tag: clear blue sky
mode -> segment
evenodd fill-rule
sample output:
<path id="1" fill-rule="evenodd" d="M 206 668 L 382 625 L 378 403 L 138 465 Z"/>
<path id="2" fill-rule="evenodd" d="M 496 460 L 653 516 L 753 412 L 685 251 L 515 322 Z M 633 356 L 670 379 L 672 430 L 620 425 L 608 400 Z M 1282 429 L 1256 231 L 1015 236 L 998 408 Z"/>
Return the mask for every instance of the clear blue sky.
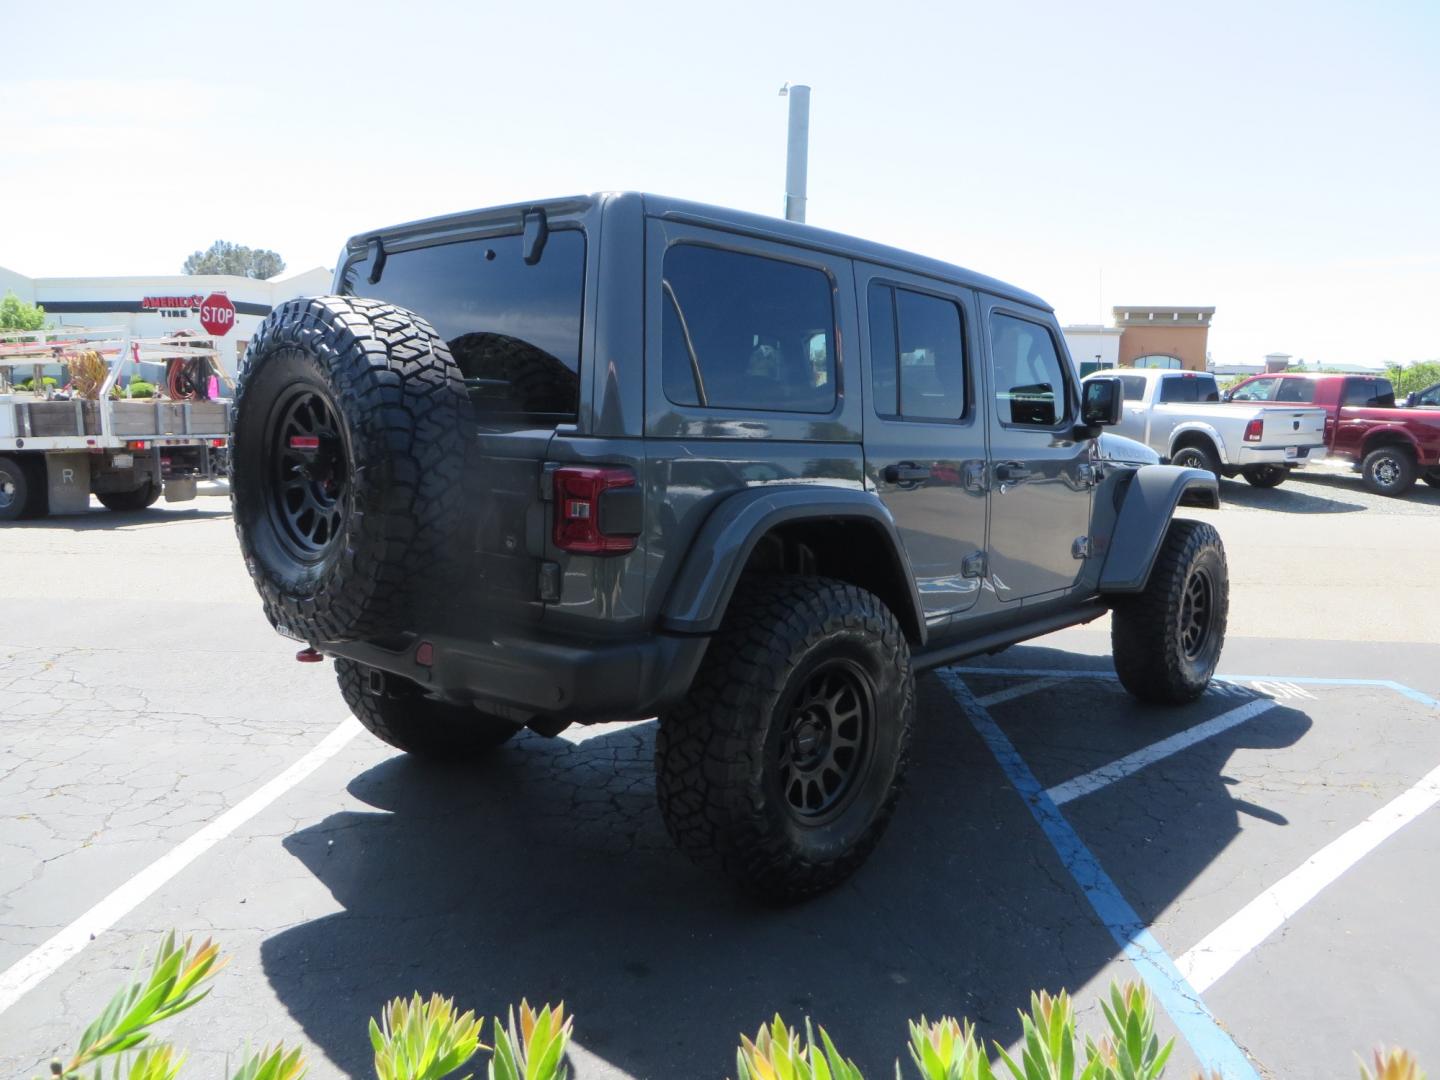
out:
<path id="1" fill-rule="evenodd" d="M 344 236 L 370 226 L 503 201 L 610 188 L 638 188 L 780 214 L 786 109 L 776 90 L 786 80 L 813 85 L 809 220 L 948 259 L 1021 284 L 1050 299 L 1064 322 L 1098 322 L 1114 303 L 1216 304 L 1211 349 L 1218 361 L 1254 361 L 1273 350 L 1317 360 L 1372 362 L 1440 357 L 1440 5 L 1433 2 L 1144 4 L 726 3 L 691 5 L 428 3 L 130 5 L 54 2 L 6 12 L 7 56 L 0 82 L 6 132 L 0 155 L 0 265 L 35 276 L 177 272 L 185 255 L 219 238 L 279 250 L 293 269 L 331 263 Z"/>

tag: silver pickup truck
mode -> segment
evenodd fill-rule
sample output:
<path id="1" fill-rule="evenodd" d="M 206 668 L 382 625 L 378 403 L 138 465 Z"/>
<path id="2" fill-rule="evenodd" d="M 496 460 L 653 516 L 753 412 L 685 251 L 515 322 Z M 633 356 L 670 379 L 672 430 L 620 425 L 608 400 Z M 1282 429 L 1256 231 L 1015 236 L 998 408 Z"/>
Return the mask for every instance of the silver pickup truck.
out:
<path id="1" fill-rule="evenodd" d="M 1112 431 L 1143 443 L 1171 464 L 1204 469 L 1222 477 L 1242 476 L 1255 487 L 1275 487 L 1284 481 L 1289 470 L 1324 458 L 1326 451 L 1324 441 L 1325 410 L 1319 408 L 1261 406 L 1221 402 L 1218 384 L 1210 373 L 1159 369 L 1135 369 L 1097 372 L 1092 377 L 1119 376 L 1125 392 L 1122 420 Z"/>

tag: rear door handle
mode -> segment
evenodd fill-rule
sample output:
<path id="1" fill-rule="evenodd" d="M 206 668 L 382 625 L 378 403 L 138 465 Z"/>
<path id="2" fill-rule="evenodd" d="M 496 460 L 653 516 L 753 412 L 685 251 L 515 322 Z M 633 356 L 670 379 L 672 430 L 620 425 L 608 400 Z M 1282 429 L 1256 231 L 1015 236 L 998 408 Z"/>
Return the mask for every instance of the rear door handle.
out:
<path id="1" fill-rule="evenodd" d="M 1003 462 L 995 464 L 995 478 L 1001 482 L 1015 482 L 1028 479 L 1032 476 L 1032 472 L 1029 468 L 1018 462 Z"/>
<path id="2" fill-rule="evenodd" d="M 919 466 L 912 462 L 903 462 L 886 466 L 882 471 L 882 475 L 885 481 L 891 483 L 914 483 L 930 479 L 932 475 L 931 467 Z"/>

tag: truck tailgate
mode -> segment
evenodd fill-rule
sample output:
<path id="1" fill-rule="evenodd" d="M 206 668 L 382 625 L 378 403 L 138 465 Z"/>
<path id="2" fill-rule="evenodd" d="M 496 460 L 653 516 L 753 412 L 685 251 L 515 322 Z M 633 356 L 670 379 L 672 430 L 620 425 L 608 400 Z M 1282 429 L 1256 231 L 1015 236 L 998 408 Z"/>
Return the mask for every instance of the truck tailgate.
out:
<path id="1" fill-rule="evenodd" d="M 1310 447 L 1323 445 L 1326 411 L 1320 408 L 1266 408 L 1261 411 L 1263 430 L 1261 446 L 1295 446 Z"/>

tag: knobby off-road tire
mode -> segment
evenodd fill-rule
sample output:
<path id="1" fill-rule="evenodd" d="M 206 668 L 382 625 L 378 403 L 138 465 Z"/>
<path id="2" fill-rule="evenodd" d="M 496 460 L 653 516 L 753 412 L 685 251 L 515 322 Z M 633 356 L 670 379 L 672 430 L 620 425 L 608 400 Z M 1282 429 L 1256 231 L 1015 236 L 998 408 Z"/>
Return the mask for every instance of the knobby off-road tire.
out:
<path id="1" fill-rule="evenodd" d="M 475 757 L 500 746 L 520 730 L 521 725 L 486 714 L 476 709 L 449 704 L 425 697 L 419 686 L 394 676 L 385 676 L 383 693 L 376 695 L 369 687 L 371 669 L 348 659 L 336 658 L 335 669 L 342 696 L 354 715 L 367 730 L 388 744 L 418 757 L 450 759 Z"/>
<path id="2" fill-rule="evenodd" d="M 1261 465 L 1245 467 L 1241 470 L 1242 476 L 1252 486 L 1263 489 L 1276 487 L 1283 483 L 1288 477 L 1288 470 L 1282 465 Z"/>
<path id="3" fill-rule="evenodd" d="M 907 759 L 914 707 L 914 689 L 907 642 L 895 617 L 875 595 L 840 581 L 815 577 L 775 576 L 741 582 L 687 698 L 660 721 L 656 744 L 657 795 L 664 819 L 675 844 L 702 864 L 716 865 L 747 891 L 769 902 L 795 901 L 841 882 L 863 862 L 882 835 L 897 801 Z"/>
<path id="4" fill-rule="evenodd" d="M 1144 592 L 1117 600 L 1112 611 L 1112 648 L 1114 665 L 1122 685 L 1136 698 L 1150 703 L 1179 704 L 1195 700 L 1203 693 L 1216 667 L 1223 646 L 1228 613 L 1228 570 L 1223 546 L 1216 530 L 1207 523 L 1189 520 L 1172 520 Z"/>
<path id="5" fill-rule="evenodd" d="M 290 301 L 272 312 L 254 337 L 242 365 L 236 394 L 231 483 L 235 522 L 243 556 L 272 623 L 309 642 L 363 639 L 403 629 L 417 598 L 444 587 L 451 569 L 447 555 L 464 501 L 456 496 L 462 479 L 471 411 L 463 382 L 446 345 L 424 319 L 401 308 L 371 300 L 334 296 Z"/>
<path id="6" fill-rule="evenodd" d="M 162 485 L 153 481 L 148 481 L 135 490 L 127 492 L 117 492 L 97 493 L 97 498 L 107 509 L 117 512 L 143 511 L 156 503 L 162 492 Z"/>
<path id="7" fill-rule="evenodd" d="M 1372 493 L 1394 497 L 1407 493 L 1415 483 L 1418 470 L 1414 456 L 1407 448 L 1397 445 L 1385 445 L 1366 453 L 1361 465 L 1361 475 L 1364 486 Z"/>
<path id="8" fill-rule="evenodd" d="M 38 498 L 34 482 L 34 473 L 23 460 L 6 456 L 0 456 L 0 522 L 18 520 L 34 512 Z"/>

